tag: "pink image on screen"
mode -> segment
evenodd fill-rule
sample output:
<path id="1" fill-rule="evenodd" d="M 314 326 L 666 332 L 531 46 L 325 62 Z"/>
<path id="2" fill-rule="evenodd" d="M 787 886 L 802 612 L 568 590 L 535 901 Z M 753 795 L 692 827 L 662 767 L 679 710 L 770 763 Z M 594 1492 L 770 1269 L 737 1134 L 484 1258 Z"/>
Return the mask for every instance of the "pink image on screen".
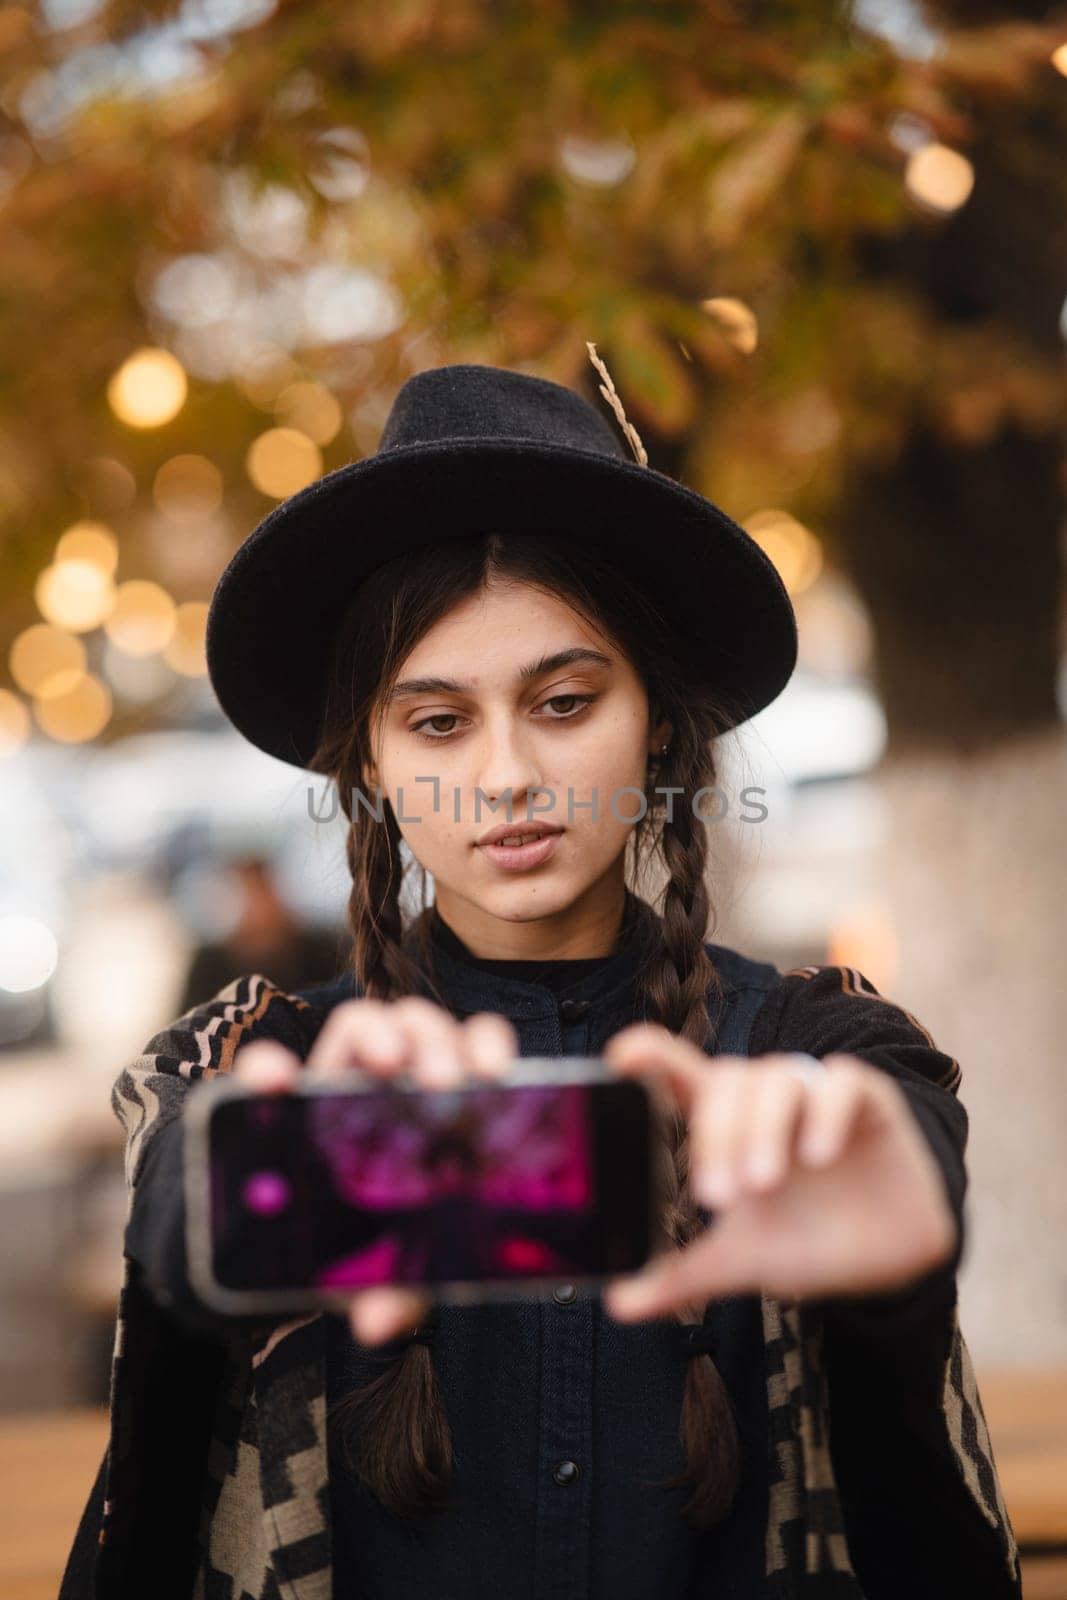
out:
<path id="1" fill-rule="evenodd" d="M 545 1242 L 536 1239 L 514 1236 L 502 1241 L 497 1251 L 497 1265 L 499 1269 L 518 1274 L 550 1273 L 556 1269 L 559 1262 L 558 1254 Z"/>
<path id="2" fill-rule="evenodd" d="M 311 1114 L 315 1142 L 326 1158 L 333 1180 L 351 1204 L 370 1209 L 425 1206 L 447 1194 L 464 1193 L 488 1206 L 542 1212 L 580 1209 L 592 1203 L 591 1130 L 588 1093 L 583 1086 L 528 1087 L 504 1093 L 487 1088 L 446 1095 L 398 1110 L 370 1099 L 348 1105 L 317 1105 Z"/>
<path id="3" fill-rule="evenodd" d="M 258 1215 L 276 1215 L 289 1205 L 291 1197 L 291 1186 L 283 1174 L 275 1171 L 264 1170 L 250 1175 L 243 1186 L 242 1199 L 246 1209 Z"/>
<path id="4" fill-rule="evenodd" d="M 384 1236 L 372 1245 L 328 1264 L 316 1276 L 315 1283 L 320 1286 L 339 1286 L 357 1284 L 380 1284 L 394 1281 L 397 1274 L 399 1246 L 396 1237 Z"/>

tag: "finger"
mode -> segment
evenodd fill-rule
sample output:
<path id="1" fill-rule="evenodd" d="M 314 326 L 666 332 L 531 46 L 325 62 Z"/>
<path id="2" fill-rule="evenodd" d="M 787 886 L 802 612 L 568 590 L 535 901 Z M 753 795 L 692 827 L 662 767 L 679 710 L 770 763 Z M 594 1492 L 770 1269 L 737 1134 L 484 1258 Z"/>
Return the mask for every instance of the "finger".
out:
<path id="1" fill-rule="evenodd" d="M 744 1188 L 758 1191 L 772 1189 L 786 1176 L 792 1163 L 794 1136 L 803 1119 L 807 1082 L 786 1066 L 773 1060 L 757 1065 L 745 1111 L 741 1158 L 738 1169 L 739 1181 Z"/>
<path id="2" fill-rule="evenodd" d="M 407 996 L 395 1001 L 358 1000 L 342 1003 L 329 1014 L 308 1057 L 309 1067 L 317 1073 L 342 1075 L 356 1067 L 387 1079 L 408 1071 L 428 1086 L 451 1086 L 460 1076 L 457 1038 L 460 1025 L 455 1018 L 424 996 Z"/>
<path id="3" fill-rule="evenodd" d="M 494 1079 L 501 1078 L 521 1052 L 516 1030 L 508 1019 L 499 1014 L 486 1012 L 472 1015 L 461 1026 L 460 1041 L 463 1058 L 474 1076 Z"/>
<path id="4" fill-rule="evenodd" d="M 847 1144 L 855 1120 L 862 1107 L 865 1096 L 865 1086 L 861 1075 L 846 1064 L 826 1071 L 807 1085 L 796 1157 L 804 1166 L 816 1169 L 830 1165 L 837 1161 Z"/>
<path id="5" fill-rule="evenodd" d="M 302 1067 L 298 1056 L 274 1040 L 257 1040 L 244 1045 L 235 1056 L 232 1071 L 251 1091 L 266 1093 L 288 1091 L 296 1086 Z"/>
<path id="6" fill-rule="evenodd" d="M 663 1083 L 684 1112 L 691 1110 L 711 1065 L 708 1057 L 689 1041 L 678 1037 L 660 1023 L 644 1022 L 631 1025 L 612 1036 L 603 1052 L 603 1059 L 621 1074 L 646 1073 Z"/>
<path id="7" fill-rule="evenodd" d="M 758 1241 L 750 1228 L 729 1215 L 706 1230 L 685 1248 L 661 1255 L 638 1273 L 613 1280 L 604 1290 L 603 1301 L 612 1317 L 625 1322 L 671 1314 L 690 1304 L 724 1296 L 759 1292 Z"/>
<path id="8" fill-rule="evenodd" d="M 690 1163 L 693 1192 L 700 1201 L 711 1207 L 727 1204 L 739 1191 L 738 1165 L 742 1151 L 746 1104 L 752 1092 L 754 1073 L 750 1064 L 735 1066 L 716 1063 L 706 1076 L 689 1116 Z"/>
<path id="9" fill-rule="evenodd" d="M 349 1305 L 349 1321 L 354 1337 L 362 1344 L 372 1346 L 387 1342 L 414 1328 L 426 1314 L 430 1305 L 428 1297 L 416 1290 L 389 1286 L 378 1286 L 358 1292 Z"/>
<path id="10" fill-rule="evenodd" d="M 462 1083 L 465 1073 L 461 1043 L 462 1025 L 457 1019 L 427 998 L 420 996 L 408 996 L 396 1002 L 392 1008 L 393 1018 L 410 1042 L 412 1074 L 417 1085 L 427 1088 L 452 1088 Z"/>
<path id="11" fill-rule="evenodd" d="M 329 1013 L 307 1056 L 307 1070 L 317 1076 L 341 1076 L 355 1067 L 361 1068 L 377 1076 L 390 1077 L 405 1069 L 410 1047 L 404 1033 L 391 1018 L 389 1004 L 377 1000 L 360 999 L 341 1003 Z"/>

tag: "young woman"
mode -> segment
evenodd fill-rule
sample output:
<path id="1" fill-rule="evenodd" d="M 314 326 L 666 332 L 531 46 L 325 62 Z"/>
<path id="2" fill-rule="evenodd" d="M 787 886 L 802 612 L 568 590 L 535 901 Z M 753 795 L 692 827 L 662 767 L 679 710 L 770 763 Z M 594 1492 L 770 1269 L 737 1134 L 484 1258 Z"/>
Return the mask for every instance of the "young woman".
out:
<path id="1" fill-rule="evenodd" d="M 417 375 L 398 394 L 378 453 L 282 504 L 244 544 L 219 583 L 208 628 L 211 678 L 230 720 L 261 748 L 332 779 L 349 823 L 351 965 L 335 982 L 285 994 L 263 974 L 248 974 L 164 1030 L 117 1080 L 114 1104 L 126 1126 L 130 1215 L 113 1387 L 111 1442 L 72 1554 L 61 1600 L 80 1594 L 367 1596 L 835 1596 L 1018 1595 L 1018 1556 L 955 1307 L 966 1179 L 959 1065 L 853 968 L 807 967 L 788 973 L 707 940 L 717 739 L 778 694 L 796 659 L 789 598 L 759 548 L 714 505 L 648 468 L 626 419 L 634 463 L 595 409 L 567 388 L 501 369 L 457 365 Z M 649 1083 L 664 1113 L 664 1223 L 673 1248 L 599 1296 L 565 1283 L 521 1301 L 458 1307 L 410 1290 L 360 1290 L 344 1315 L 228 1320 L 199 1305 L 186 1280 L 180 1174 L 184 1094 L 206 1075 L 230 1069 L 260 1090 L 290 1092 L 302 1075 L 407 1074 L 429 1087 L 498 1077 L 517 1055 L 596 1055 Z M 422 871 L 423 909 L 413 911 L 406 878 Z M 661 910 L 643 891 L 659 874 Z"/>

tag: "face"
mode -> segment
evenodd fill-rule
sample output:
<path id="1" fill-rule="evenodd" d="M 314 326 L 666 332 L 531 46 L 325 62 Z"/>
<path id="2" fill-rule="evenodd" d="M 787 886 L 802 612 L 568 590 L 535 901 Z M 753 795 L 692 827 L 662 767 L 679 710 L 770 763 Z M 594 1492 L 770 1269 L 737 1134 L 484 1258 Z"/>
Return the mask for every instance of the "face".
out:
<path id="1" fill-rule="evenodd" d="M 441 619 L 408 655 L 375 733 L 368 802 L 379 784 L 415 857 L 433 876 L 439 913 L 476 955 L 520 958 L 604 953 L 593 946 L 616 927 L 622 906 L 626 844 L 640 811 L 649 758 L 671 737 L 669 722 L 651 726 L 647 692 L 627 659 L 560 598 L 526 583 L 495 581 Z M 518 837 L 529 819 L 559 831 L 519 859 L 478 842 L 503 823 Z"/>

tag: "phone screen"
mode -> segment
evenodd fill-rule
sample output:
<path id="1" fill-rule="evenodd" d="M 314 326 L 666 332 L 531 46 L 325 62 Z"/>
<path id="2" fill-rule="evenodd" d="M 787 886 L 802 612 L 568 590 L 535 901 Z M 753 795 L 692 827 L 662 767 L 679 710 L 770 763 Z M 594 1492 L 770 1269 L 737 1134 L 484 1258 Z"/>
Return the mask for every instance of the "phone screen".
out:
<path id="1" fill-rule="evenodd" d="M 208 1125 L 212 1275 L 225 1290 L 318 1289 L 612 1274 L 637 1269 L 650 1253 L 651 1130 L 648 1092 L 634 1079 L 560 1084 L 481 1084 L 446 1090 L 361 1089 L 227 1097 L 212 1109 Z"/>

